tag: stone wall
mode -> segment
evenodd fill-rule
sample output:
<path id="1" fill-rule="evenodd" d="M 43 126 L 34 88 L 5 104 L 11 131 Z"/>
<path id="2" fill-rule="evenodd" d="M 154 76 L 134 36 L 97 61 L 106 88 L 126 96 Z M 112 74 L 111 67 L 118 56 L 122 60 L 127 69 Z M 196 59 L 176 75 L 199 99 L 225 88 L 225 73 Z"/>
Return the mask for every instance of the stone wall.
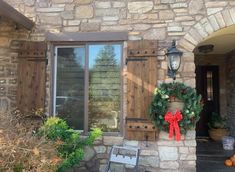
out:
<path id="1" fill-rule="evenodd" d="M 12 21 L 6 18 L 2 17 L 0 19 L 0 112 L 5 112 L 13 108 L 15 108 L 16 99 L 17 79 L 17 52 L 16 50 L 18 46 L 18 42 L 13 40 L 22 40 L 27 39 L 29 35 L 28 31 L 18 26 Z"/>
<path id="2" fill-rule="evenodd" d="M 171 45 L 172 39 L 176 39 L 178 44 L 177 47 L 183 51 L 182 64 L 177 75 L 177 81 L 183 82 L 191 86 L 195 87 L 195 66 L 193 50 L 195 46 L 212 33 L 235 23 L 235 2 L 232 0 L 217 1 L 213 0 L 4 0 L 34 21 L 37 24 L 29 35 L 30 40 L 40 41 L 45 40 L 45 34 L 47 31 L 54 32 L 92 32 L 115 31 L 127 31 L 129 40 L 159 40 L 158 59 L 158 84 L 165 82 L 172 82 L 172 79 L 167 77 L 167 63 L 165 57 L 165 51 L 167 47 Z M 196 144 L 194 131 L 190 131 L 183 141 L 177 142 L 168 140 L 166 133 L 161 133 L 158 141 L 154 143 L 150 143 L 151 147 L 145 148 L 142 142 L 123 140 L 123 137 L 105 137 L 97 143 L 94 148 L 90 148 L 91 158 L 98 160 L 92 161 L 100 164 L 100 172 L 104 167 L 104 165 L 107 161 L 107 154 L 111 144 L 130 144 L 135 146 L 139 145 L 142 149 L 140 162 L 141 168 L 150 171 L 195 171 L 195 163 L 196 157 L 195 148 Z M 0 58 L 1 62 L 0 67 L 0 93 L 4 96 L 1 96 L 0 101 L 1 108 L 6 110 L 15 102 L 16 76 L 15 52 L 10 49 L 10 43 L 12 39 L 16 39 L 27 38 L 27 34 L 21 35 L 21 32 L 12 30 L 14 28 L 11 24 L 11 28 L 5 36 L 0 31 Z M 51 99 L 51 89 L 52 78 L 51 71 L 51 66 L 50 62 L 48 66 L 47 85 L 47 109 L 49 110 Z M 126 115 L 126 95 L 127 91 L 126 86 L 126 66 L 124 66 L 124 78 L 123 115 L 124 119 Z M 50 52 L 53 46 L 49 43 L 48 50 L 49 63 L 53 57 Z M 124 42 L 123 60 L 125 60 L 127 43 Z M 92 167 L 94 163 L 89 163 L 85 165 Z M 5 29 L 1 24 L 0 29 Z"/>
<path id="3" fill-rule="evenodd" d="M 141 148 L 139 163 L 139 168 L 140 172 L 150 171 L 153 172 L 165 172 L 169 171 L 174 172 L 185 172 L 183 171 L 191 172 L 195 172 L 196 148 L 195 131 L 188 131 L 186 135 L 182 137 L 182 141 L 169 141 L 168 137 L 168 133 L 164 132 L 160 132 L 159 138 L 157 142 L 148 142 L 148 147 L 146 147 L 146 142 L 134 141 L 126 140 L 121 137 L 108 136 L 104 136 L 96 141 L 94 147 L 86 147 L 85 162 L 81 162 L 81 166 L 77 166 L 70 171 L 79 172 L 88 172 L 86 171 L 95 172 L 99 171 L 104 172 L 107 165 L 108 159 L 108 154 L 110 150 L 112 145 L 118 145 L 133 146 Z M 125 166 L 116 164 L 112 164 L 112 169 L 116 172 L 125 172 L 134 167 L 131 166 Z"/>
<path id="4" fill-rule="evenodd" d="M 227 68 L 226 66 L 227 72 L 227 81 L 226 83 L 228 92 L 227 93 L 227 106 L 228 120 L 230 129 L 230 133 L 234 138 L 235 136 L 235 56 L 234 54 L 229 57 L 228 56 L 227 64 Z"/>

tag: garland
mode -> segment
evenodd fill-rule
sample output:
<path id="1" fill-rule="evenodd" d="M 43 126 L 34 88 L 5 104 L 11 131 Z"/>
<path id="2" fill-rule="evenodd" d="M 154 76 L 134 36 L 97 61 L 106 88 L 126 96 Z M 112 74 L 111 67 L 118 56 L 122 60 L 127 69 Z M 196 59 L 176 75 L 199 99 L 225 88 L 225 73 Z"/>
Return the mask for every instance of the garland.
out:
<path id="1" fill-rule="evenodd" d="M 187 130 L 192 129 L 195 127 L 196 123 L 199 119 L 200 117 L 200 113 L 203 107 L 203 105 L 201 101 L 201 96 L 197 94 L 195 89 L 191 87 L 185 85 L 185 84 L 177 82 L 172 82 L 174 83 L 164 83 L 160 85 L 160 87 L 155 89 L 153 100 L 150 106 L 149 111 L 149 115 L 152 120 L 157 128 L 164 131 L 168 131 L 169 129 L 169 123 L 164 120 L 164 117 L 167 112 L 168 108 L 168 105 L 169 101 L 176 98 L 180 100 L 184 103 L 183 109 L 181 111 L 183 119 L 179 122 L 179 124 L 180 132 L 184 134 Z"/>

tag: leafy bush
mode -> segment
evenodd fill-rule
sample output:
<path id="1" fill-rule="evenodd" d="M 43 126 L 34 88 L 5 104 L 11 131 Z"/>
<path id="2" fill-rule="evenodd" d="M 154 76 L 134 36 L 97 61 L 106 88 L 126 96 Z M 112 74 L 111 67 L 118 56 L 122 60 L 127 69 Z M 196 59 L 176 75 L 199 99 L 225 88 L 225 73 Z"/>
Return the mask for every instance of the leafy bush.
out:
<path id="1" fill-rule="evenodd" d="M 55 117 L 49 117 L 45 122 L 41 128 L 39 129 L 39 133 L 40 135 L 44 135 L 49 139 L 53 141 L 54 141 L 57 146 L 57 150 L 59 155 L 62 160 L 62 161 L 59 166 L 57 171 L 62 172 L 69 168 L 73 167 L 75 164 L 79 164 L 79 162 L 83 159 L 84 155 L 84 147 L 93 143 L 96 138 L 101 136 L 102 135 L 102 131 L 101 130 L 97 128 L 92 130 L 87 138 L 83 139 L 80 138 L 80 132 L 74 130 L 69 127 L 65 121 L 59 118 Z"/>
<path id="2" fill-rule="evenodd" d="M 218 128 L 222 129 L 227 128 L 227 126 L 226 119 L 222 118 L 218 113 L 213 112 L 210 118 L 210 122 L 209 120 L 208 126 L 209 128 L 213 128 L 218 129 Z"/>

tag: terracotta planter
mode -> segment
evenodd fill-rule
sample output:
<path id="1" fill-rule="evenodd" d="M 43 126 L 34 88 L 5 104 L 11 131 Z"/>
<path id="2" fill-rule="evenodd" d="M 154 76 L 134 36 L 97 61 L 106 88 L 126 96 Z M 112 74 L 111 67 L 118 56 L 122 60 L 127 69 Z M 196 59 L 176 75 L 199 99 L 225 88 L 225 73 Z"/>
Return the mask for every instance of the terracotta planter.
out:
<path id="1" fill-rule="evenodd" d="M 208 130 L 210 138 L 214 140 L 214 141 L 218 141 L 223 140 L 221 139 L 225 136 L 228 136 L 229 135 L 229 131 L 226 129 L 210 129 Z"/>
<path id="2" fill-rule="evenodd" d="M 179 110 L 181 111 L 182 110 L 184 106 L 184 102 L 183 102 L 176 98 L 175 97 L 173 101 L 171 98 L 168 104 L 168 111 L 176 112 L 174 111 Z"/>

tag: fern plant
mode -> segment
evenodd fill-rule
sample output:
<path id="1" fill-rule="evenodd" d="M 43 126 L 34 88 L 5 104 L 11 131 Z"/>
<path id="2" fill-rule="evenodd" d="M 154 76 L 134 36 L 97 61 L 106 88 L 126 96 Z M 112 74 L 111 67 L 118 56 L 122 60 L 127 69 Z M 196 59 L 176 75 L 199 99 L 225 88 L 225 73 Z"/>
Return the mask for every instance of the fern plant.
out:
<path id="1" fill-rule="evenodd" d="M 54 141 L 57 146 L 58 155 L 62 160 L 62 161 L 58 167 L 57 171 L 59 172 L 63 172 L 77 164 L 84 158 L 84 150 L 85 146 L 90 145 L 92 145 L 96 138 L 101 136 L 102 135 L 102 131 L 100 129 L 96 128 L 91 131 L 87 138 L 83 139 L 80 138 L 80 132 L 75 130 L 71 129 L 68 125 L 64 120 L 57 117 L 50 117 L 45 121 L 43 125 L 39 130 L 39 135 L 43 135 L 47 137 L 49 139 L 53 141 Z"/>

